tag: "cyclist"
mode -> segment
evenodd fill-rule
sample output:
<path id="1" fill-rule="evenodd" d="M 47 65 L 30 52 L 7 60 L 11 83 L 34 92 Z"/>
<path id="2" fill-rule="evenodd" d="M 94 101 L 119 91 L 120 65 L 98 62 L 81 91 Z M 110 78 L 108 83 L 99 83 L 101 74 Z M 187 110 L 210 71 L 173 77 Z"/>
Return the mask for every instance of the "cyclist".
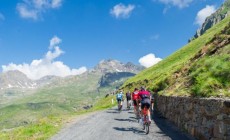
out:
<path id="1" fill-rule="evenodd" d="M 149 120 L 147 121 L 151 122 L 150 113 L 151 98 L 150 92 L 148 92 L 142 85 L 141 89 L 138 94 L 141 101 L 141 112 L 142 122 L 143 120 L 143 110 L 146 106 L 147 110 L 147 115 Z"/>
<path id="2" fill-rule="evenodd" d="M 131 104 L 131 94 L 129 90 L 126 94 L 127 104 L 127 108 L 130 108 Z"/>
<path id="3" fill-rule="evenodd" d="M 151 99 L 150 102 L 151 100 L 150 104 L 151 102 L 150 108 L 150 112 L 151 110 L 150 114 L 151 113 L 153 113 L 154 109 L 154 96 L 155 95 L 151 94 L 150 89 L 147 89 L 147 90 L 150 94 Z M 151 115 L 152 115 L 153 114 L 151 114 Z"/>
<path id="4" fill-rule="evenodd" d="M 123 92 L 121 90 L 117 95 L 116 97 L 118 105 L 118 110 L 121 110 L 122 106 L 123 94 Z"/>
<path id="5" fill-rule="evenodd" d="M 139 98 L 139 94 L 138 96 L 139 91 L 138 88 L 135 88 L 133 94 L 132 92 L 132 97 L 134 108 L 134 112 L 138 117 L 139 113 L 139 100 L 138 102 Z"/>
<path id="6" fill-rule="evenodd" d="M 153 114 L 154 108 L 154 97 L 151 93 L 151 110 Z"/>

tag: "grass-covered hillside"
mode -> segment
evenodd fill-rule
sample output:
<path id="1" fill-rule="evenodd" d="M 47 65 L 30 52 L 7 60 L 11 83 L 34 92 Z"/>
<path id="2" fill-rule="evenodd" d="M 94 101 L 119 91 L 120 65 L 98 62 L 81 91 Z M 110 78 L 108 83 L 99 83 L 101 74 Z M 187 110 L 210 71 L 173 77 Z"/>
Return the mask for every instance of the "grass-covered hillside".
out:
<path id="1" fill-rule="evenodd" d="M 230 97 L 230 31 L 230 17 L 226 18 L 218 24 L 207 30 L 205 34 L 194 40 L 182 48 L 163 60 L 157 64 L 149 68 L 144 70 L 137 75 L 130 79 L 126 81 L 122 88 L 128 90 L 132 90 L 136 87 L 141 87 L 139 86 L 144 85 L 148 88 L 153 91 L 158 91 L 159 94 L 180 96 L 200 96 L 204 97 L 217 96 L 224 96 Z"/>

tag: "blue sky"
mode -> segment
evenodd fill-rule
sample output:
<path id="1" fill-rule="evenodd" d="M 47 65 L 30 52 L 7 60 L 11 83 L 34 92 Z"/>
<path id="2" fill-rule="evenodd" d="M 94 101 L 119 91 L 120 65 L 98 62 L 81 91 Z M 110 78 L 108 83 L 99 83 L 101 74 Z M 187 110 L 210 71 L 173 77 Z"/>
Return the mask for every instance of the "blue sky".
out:
<path id="1" fill-rule="evenodd" d="M 200 25 L 205 17 L 215 11 L 223 2 L 223 0 L 0 0 L 0 62 L 1 70 L 5 71 L 15 69 L 22 69 L 28 67 L 23 72 L 35 79 L 39 76 L 32 76 L 34 72 L 26 73 L 31 70 L 32 60 L 46 60 L 49 51 L 52 55 L 58 54 L 50 60 L 50 67 L 54 62 L 63 63 L 60 67 L 65 67 L 67 71 L 65 75 L 78 73 L 79 68 L 83 68 L 90 69 L 103 59 L 116 59 L 123 62 L 132 62 L 139 65 L 139 60 L 143 57 L 141 64 L 147 67 L 153 64 L 155 60 L 163 59 L 186 44 L 189 38 L 193 36 L 196 30 Z M 55 37 L 61 39 L 52 46 L 50 43 L 51 39 Z M 40 77 L 52 73 L 51 71 L 44 74 L 40 74 Z"/>

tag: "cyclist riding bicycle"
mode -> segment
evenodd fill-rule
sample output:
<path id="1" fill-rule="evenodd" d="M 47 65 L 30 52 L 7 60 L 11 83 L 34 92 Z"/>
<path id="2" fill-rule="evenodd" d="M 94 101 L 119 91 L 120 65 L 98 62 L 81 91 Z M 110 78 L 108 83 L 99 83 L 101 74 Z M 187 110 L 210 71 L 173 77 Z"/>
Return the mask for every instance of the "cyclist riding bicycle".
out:
<path id="1" fill-rule="evenodd" d="M 131 104 L 131 94 L 129 90 L 126 94 L 127 106 L 127 108 L 130 108 Z"/>
<path id="2" fill-rule="evenodd" d="M 134 108 L 134 113 L 137 115 L 139 115 L 139 111 L 138 113 L 139 107 L 138 108 L 139 102 L 139 100 L 138 102 L 139 98 L 139 94 L 138 96 L 139 91 L 138 88 L 135 88 L 133 94 L 132 92 L 132 97 Z"/>
<path id="3" fill-rule="evenodd" d="M 149 120 L 147 121 L 151 122 L 150 113 L 151 98 L 151 95 L 149 91 L 148 93 L 147 89 L 146 91 L 144 87 L 141 87 L 141 89 L 138 94 L 141 101 L 141 116 L 143 121 L 143 113 L 145 106 L 147 110 L 147 115 Z"/>
<path id="4" fill-rule="evenodd" d="M 123 94 L 121 90 L 117 95 L 116 97 L 118 105 L 118 110 L 121 110 L 122 106 Z"/>
<path id="5" fill-rule="evenodd" d="M 153 115 L 154 107 L 154 97 L 151 93 L 151 112 Z"/>

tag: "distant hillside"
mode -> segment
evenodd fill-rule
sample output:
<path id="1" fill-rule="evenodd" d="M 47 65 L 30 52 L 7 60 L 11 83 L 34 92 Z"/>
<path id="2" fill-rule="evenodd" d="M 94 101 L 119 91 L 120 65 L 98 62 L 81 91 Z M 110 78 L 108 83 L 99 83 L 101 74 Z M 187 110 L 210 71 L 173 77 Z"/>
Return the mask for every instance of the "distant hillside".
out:
<path id="1" fill-rule="evenodd" d="M 197 30 L 195 35 L 194 36 L 190 41 L 193 39 L 197 38 L 202 35 L 206 32 L 206 30 L 210 29 L 211 27 L 215 25 L 221 21 L 225 18 L 229 16 L 230 14 L 230 0 L 226 0 L 218 10 L 210 16 L 206 18 L 205 22 L 203 23 L 201 28 Z"/>
<path id="2" fill-rule="evenodd" d="M 167 95 L 198 96 L 206 97 L 215 96 L 221 97 L 226 96 L 230 97 L 230 34 L 230 17 L 227 17 L 219 23 L 215 25 L 198 38 L 194 40 L 173 54 L 152 67 L 144 70 L 132 78 L 126 81 L 122 88 L 127 90 L 144 85 L 148 88 L 153 91 L 157 91 L 161 94 Z"/>
<path id="3" fill-rule="evenodd" d="M 117 85 L 117 87 L 121 86 L 124 82 L 125 79 L 126 81 L 126 79 L 135 75 L 134 73 L 126 72 L 116 72 L 112 73 L 107 73 L 101 77 L 100 81 L 99 82 L 100 87 L 104 87 L 109 86 Z"/>

